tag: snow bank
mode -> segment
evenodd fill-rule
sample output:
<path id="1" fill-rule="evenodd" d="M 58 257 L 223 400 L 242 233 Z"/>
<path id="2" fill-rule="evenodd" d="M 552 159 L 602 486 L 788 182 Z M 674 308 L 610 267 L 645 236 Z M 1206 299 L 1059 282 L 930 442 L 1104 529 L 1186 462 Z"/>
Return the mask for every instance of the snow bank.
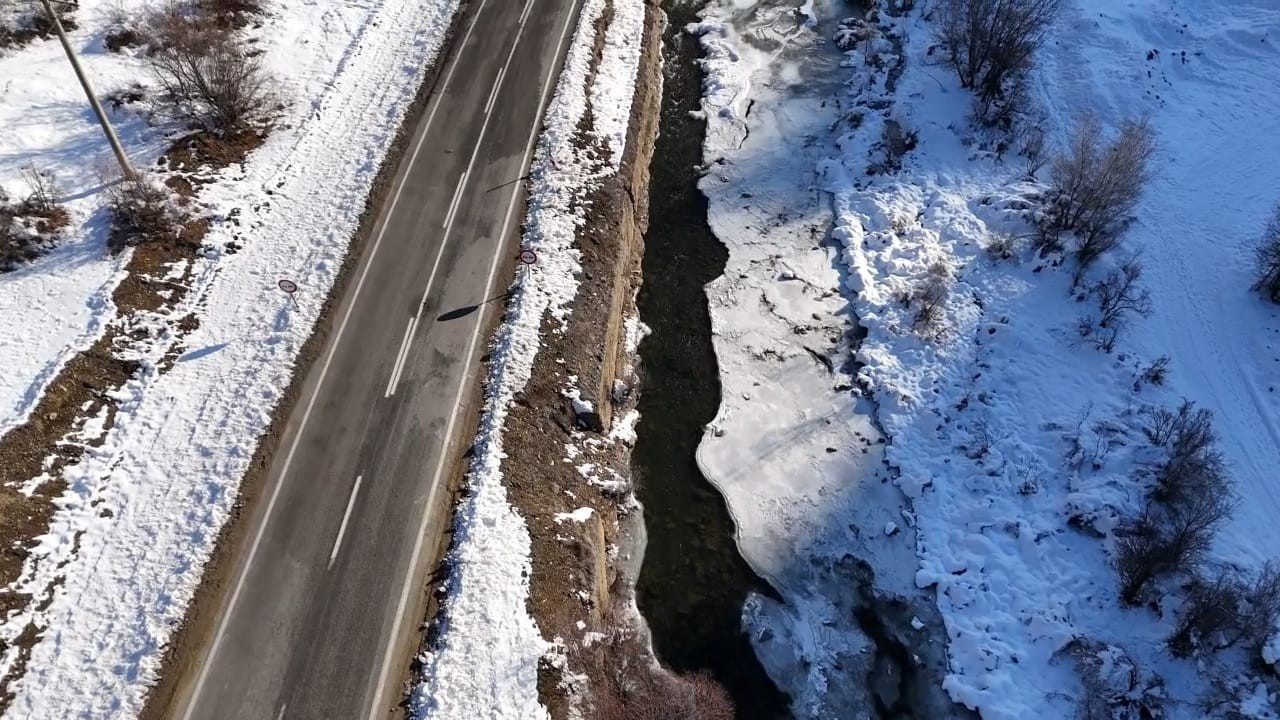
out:
<path id="1" fill-rule="evenodd" d="M 933 31 L 917 12 L 898 19 L 882 12 L 879 36 L 847 53 L 839 87 L 822 87 L 821 49 L 795 56 L 770 3 L 725 1 L 695 28 L 707 49 L 707 192 L 712 226 L 731 251 L 725 276 L 708 287 L 725 400 L 698 457 L 734 512 L 744 556 L 779 586 L 785 605 L 754 598 L 747 610 L 758 653 L 773 677 L 791 690 L 801 717 L 844 716 L 859 707 L 839 679 L 866 642 L 838 616 L 848 589 L 800 570 L 844 549 L 879 569 L 892 567 L 893 543 L 916 540 L 908 578 L 935 592 L 947 638 L 946 691 L 985 718 L 1072 717 L 1085 698 L 1162 704 L 1169 718 L 1205 717 L 1200 701 L 1216 692 L 1214 713 L 1275 718 L 1277 696 L 1250 675 L 1246 650 L 1226 652 L 1210 668 L 1171 658 L 1164 645 L 1176 615 L 1176 587 L 1168 585 L 1163 613 L 1120 607 L 1109 533 L 1145 501 L 1132 476 L 1152 456 L 1141 431 L 1143 408 L 1176 404 L 1183 395 L 1212 410 L 1244 502 L 1216 544 L 1214 562 L 1252 569 L 1280 549 L 1277 489 L 1269 471 L 1280 462 L 1280 415 L 1274 390 L 1280 313 L 1249 293 L 1246 242 L 1257 234 L 1280 188 L 1280 140 L 1256 124 L 1280 111 L 1280 91 L 1272 80 L 1280 12 L 1264 0 L 1210 4 L 1161 0 L 1067 2 L 1030 87 L 1058 144 L 1073 112 L 1092 105 L 1111 126 L 1130 114 L 1150 114 L 1162 143 L 1155 175 L 1122 251 L 1142 250 L 1157 314 L 1137 322 L 1112 355 L 1080 343 L 1076 324 L 1090 307 L 1071 298 L 1069 273 L 1019 247 L 1014 260 L 998 261 L 986 248 L 1007 234 L 1024 235 L 1041 185 L 1022 181 L 1021 159 L 987 152 L 969 128 L 970 93 L 929 53 Z M 838 344 L 821 337 L 841 303 L 804 296 L 796 286 L 829 287 L 831 275 L 803 236 L 821 215 L 810 194 L 829 192 L 839 286 L 867 335 L 857 349 L 858 378 L 875 396 L 877 419 L 889 441 L 884 453 L 912 507 L 890 518 L 893 499 L 864 486 L 848 433 L 863 421 L 831 397 L 805 348 L 841 362 Z M 946 278 L 941 324 L 918 329 L 910 297 L 930 275 Z M 896 126 L 917 138 L 897 172 L 882 171 L 892 159 L 882 138 Z M 1163 387 L 1140 380 L 1150 361 L 1167 353 L 1173 372 Z M 1101 664 L 1102 686 L 1085 686 L 1080 659 Z M 728 20 L 758 15 L 753 33 L 739 38 Z M 888 70 L 901 60 L 902 74 L 891 87 Z M 805 8 L 816 22 L 822 4 Z M 1263 653 L 1273 663 L 1275 639 Z"/>
<path id="2" fill-rule="evenodd" d="M 527 383 L 539 348 L 542 325 L 548 315 L 564 324 L 572 310 L 580 267 L 575 242 L 577 229 L 585 222 L 584 201 L 601 180 L 617 172 L 623 154 L 644 29 L 644 4 L 638 0 L 612 0 L 613 19 L 607 28 L 593 84 L 588 88 L 597 21 L 606 8 L 606 0 L 586 0 L 547 116 L 530 175 L 529 206 L 523 243 L 538 252 L 540 261 L 515 283 L 504 322 L 495 337 L 486 376 L 486 398 L 467 481 L 468 493 L 455 514 L 455 537 L 449 560 L 452 569 L 436 644 L 422 654 L 423 676 L 411 695 L 411 709 L 415 717 L 542 719 L 548 715 L 538 702 L 537 673 L 539 659 L 551 649 L 528 613 L 530 538 L 524 521 L 508 504 L 502 476 L 504 422 L 514 395 Z M 589 133 L 606 145 L 607 157 L 599 158 L 579 141 L 578 126 L 589 109 L 593 120 Z M 588 519 L 576 511 L 565 518 L 580 521 Z"/>
<path id="3" fill-rule="evenodd" d="M 206 240 L 217 249 L 234 240 L 244 247 L 233 255 L 212 254 L 195 261 L 191 291 L 172 316 L 197 312 L 201 325 L 183 340 L 190 350 L 164 375 L 156 369 L 173 344 L 173 333 L 160 318 L 140 323 L 151 339 L 134 349 L 142 370 L 116 394 L 121 405 L 113 428 L 65 474 L 69 485 L 49 530 L 35 548 L 14 591 L 35 593 L 37 602 L 0 623 L 0 637 L 6 645 L 0 672 L 8 671 L 16 656 L 12 641 L 30 623 L 43 630 L 8 711 L 8 717 L 61 718 L 73 707 L 80 718 L 118 718 L 135 716 L 157 671 L 161 652 L 190 600 L 272 409 L 290 380 L 295 356 L 311 330 L 348 247 L 381 160 L 446 33 L 456 1 L 387 0 L 376 4 L 270 6 L 260 36 L 267 64 L 282 80 L 282 93 L 292 101 L 276 132 L 242 166 L 225 169 L 201 192 L 200 201 L 215 218 L 239 217 L 239 223 L 215 222 Z M 101 228 L 92 221 L 100 194 L 86 166 L 98 148 L 93 121 L 81 107 L 75 80 L 62 66 L 56 41 L 46 41 L 0 59 L 0 172 L 7 176 L 16 163 L 47 159 L 73 194 L 91 193 L 71 204 L 84 231 L 15 278 L 0 275 L 0 328 L 25 327 L 25 334 L 6 335 L 0 360 L 13 369 L 0 390 L 0 429 L 19 418 L 72 346 L 89 340 L 112 313 L 107 298 L 124 259 L 102 259 Z M 102 92 L 127 79 L 144 78 L 135 59 L 100 52 L 106 2 L 82 2 L 78 11 L 82 29 L 73 34 Z M 138 165 L 148 164 L 167 143 L 157 131 L 128 116 L 117 119 Z M 274 285 L 278 276 L 294 277 L 302 288 L 296 310 Z M 17 336 L 22 362 L 9 364 Z M 43 329 L 32 317 L 50 317 Z"/>

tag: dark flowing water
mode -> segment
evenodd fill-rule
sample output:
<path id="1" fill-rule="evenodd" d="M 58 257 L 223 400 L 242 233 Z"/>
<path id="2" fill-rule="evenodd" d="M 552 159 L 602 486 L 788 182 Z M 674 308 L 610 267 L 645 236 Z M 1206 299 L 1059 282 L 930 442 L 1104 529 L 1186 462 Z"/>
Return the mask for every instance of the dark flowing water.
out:
<path id="1" fill-rule="evenodd" d="M 695 185 L 706 125 L 689 114 L 700 107 L 702 72 L 696 61 L 700 54 L 698 41 L 683 31 L 702 4 L 694 0 L 670 0 L 663 4 L 670 20 L 664 40 L 665 77 L 660 129 L 652 166 L 649 225 L 643 261 L 644 281 L 638 300 L 641 318 L 653 331 L 639 346 L 644 387 L 638 404 L 641 415 L 632 462 L 645 512 L 648 541 L 637 587 L 637 604 L 651 627 L 656 653 L 665 664 L 680 672 L 708 671 L 729 689 L 741 720 L 771 720 L 788 717 L 786 696 L 775 687 L 756 658 L 741 625 L 741 608 L 749 591 L 773 593 L 744 563 L 733 539 L 734 527 L 721 496 L 700 473 L 694 458 L 705 424 L 715 416 L 720 400 L 720 385 L 704 285 L 723 273 L 728 253 L 707 226 L 707 201 Z"/>

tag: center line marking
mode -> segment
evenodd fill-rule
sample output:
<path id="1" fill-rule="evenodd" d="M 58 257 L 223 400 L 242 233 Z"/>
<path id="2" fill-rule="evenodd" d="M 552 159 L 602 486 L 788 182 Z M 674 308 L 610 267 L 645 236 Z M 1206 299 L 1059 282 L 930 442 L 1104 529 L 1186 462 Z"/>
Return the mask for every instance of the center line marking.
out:
<path id="1" fill-rule="evenodd" d="M 506 69 L 506 65 L 499 71 L 484 110 L 485 115 L 490 113 L 497 98 L 499 89 L 502 83 Z"/>
<path id="2" fill-rule="evenodd" d="M 469 175 L 470 168 L 468 168 L 459 179 L 443 224 L 444 227 L 451 225 L 459 203 Z"/>
<path id="3" fill-rule="evenodd" d="M 253 565 L 282 488 L 337 349 L 349 321 L 387 229 L 389 218 L 393 216 L 401 198 L 408 172 L 398 177 L 388 206 L 380 218 L 380 224 L 351 296 L 320 370 L 319 376 L 305 407 L 300 424 L 294 435 L 280 472 L 277 476 L 260 523 L 257 528 L 227 603 L 221 612 L 212 643 L 206 655 L 201 659 L 199 672 L 192 690 L 187 698 L 182 720 L 191 720 L 199 704 L 201 695 L 226 633 L 249 573 Z M 448 68 L 439 91 L 433 92 L 433 103 L 424 123 L 421 127 L 406 167 L 414 166 L 430 131 L 446 90 L 449 88 L 462 56 L 488 0 L 480 0 L 462 41 L 447 59 Z"/>
<path id="4" fill-rule="evenodd" d="M 276 717 L 276 720 L 282 720 L 283 717 L 287 708 L 287 704 L 283 704 L 281 707 Z"/>
<path id="5" fill-rule="evenodd" d="M 451 235 L 454 220 L 450 215 L 446 220 L 444 231 L 425 287 L 418 308 L 417 317 L 421 318 L 441 262 L 445 247 Z M 489 113 L 485 112 L 480 132 L 463 176 L 464 181 L 460 188 L 465 187 L 465 183 L 478 158 L 491 118 Z M 508 55 L 498 74 L 494 87 L 495 97 L 501 85 L 523 33 L 523 25 L 517 31 L 515 40 L 511 43 Z M 545 111 L 541 108 L 538 112 L 538 123 L 541 124 L 541 115 Z M 561 49 L 563 41 L 557 48 L 557 58 Z"/>
<path id="6" fill-rule="evenodd" d="M 469 386 L 470 368 L 483 326 L 481 313 L 473 329 L 464 366 L 468 369 L 459 383 L 419 526 L 407 573 L 404 578 L 393 624 L 375 687 L 367 720 L 378 720 L 386 715 L 381 700 L 387 687 L 392 664 L 396 656 L 397 640 L 404 621 L 410 595 L 416 589 L 412 580 L 421 557 L 433 505 L 450 451 L 454 427 L 464 392 Z M 553 55 L 553 61 L 543 82 L 542 91 L 525 149 L 521 165 L 522 171 L 527 171 L 543 121 L 543 117 L 558 69 L 558 62 L 573 21 L 578 16 L 576 0 L 571 5 Z M 486 287 L 485 296 L 489 294 L 504 247 L 503 243 L 507 240 L 520 192 L 516 187 L 511 193 L 497 249 L 491 261 Z M 512 53 L 522 34 L 518 30 L 516 41 L 512 46 Z"/>
<path id="7" fill-rule="evenodd" d="M 327 569 L 331 569 L 335 561 L 343 539 L 362 480 L 362 476 L 357 476 L 356 480 L 350 495 L 338 533 L 331 551 Z M 282 707 L 281 715 L 284 709 Z"/>
<path id="8" fill-rule="evenodd" d="M 526 21 L 532 8 L 533 0 L 527 0 L 519 20 L 519 25 L 522 29 Z"/>
<path id="9" fill-rule="evenodd" d="M 393 367 L 385 393 L 383 398 L 388 398 L 393 395 L 397 386 L 410 349 L 417 322 L 417 317 L 411 317 L 407 327 Z"/>

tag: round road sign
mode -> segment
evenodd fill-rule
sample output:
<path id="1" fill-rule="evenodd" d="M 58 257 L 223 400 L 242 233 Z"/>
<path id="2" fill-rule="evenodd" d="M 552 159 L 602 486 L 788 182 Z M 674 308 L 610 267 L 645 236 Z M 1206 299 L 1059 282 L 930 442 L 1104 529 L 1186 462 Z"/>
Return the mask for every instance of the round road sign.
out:
<path id="1" fill-rule="evenodd" d="M 294 281 L 287 279 L 280 279 L 278 282 L 278 287 L 286 293 L 291 294 L 298 290 L 298 286 Z"/>
<path id="2" fill-rule="evenodd" d="M 521 250 L 519 254 L 519 258 L 520 262 L 526 265 L 530 265 L 535 264 L 537 260 L 537 256 L 534 250 L 526 248 Z"/>

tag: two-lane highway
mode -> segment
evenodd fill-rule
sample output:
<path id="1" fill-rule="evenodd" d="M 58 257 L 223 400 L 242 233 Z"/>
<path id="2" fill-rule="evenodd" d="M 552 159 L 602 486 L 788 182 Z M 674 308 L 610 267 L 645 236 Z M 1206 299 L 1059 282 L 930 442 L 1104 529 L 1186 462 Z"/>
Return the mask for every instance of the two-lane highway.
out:
<path id="1" fill-rule="evenodd" d="M 576 16 L 576 0 L 470 0 L 450 56 L 442 59 L 441 81 L 410 141 L 408 153 L 349 291 L 335 310 L 335 331 L 307 378 L 270 471 L 263 498 L 248 518 L 248 540 L 219 607 L 212 638 L 174 699 L 173 715 L 184 720 L 379 719 L 396 707 L 418 633 L 427 566 L 449 519 L 447 478 L 474 428 L 466 426 L 464 405 L 473 397 L 488 320 L 501 303 L 481 304 L 504 288 L 508 278 L 498 276 L 515 255 L 527 166 Z"/>

